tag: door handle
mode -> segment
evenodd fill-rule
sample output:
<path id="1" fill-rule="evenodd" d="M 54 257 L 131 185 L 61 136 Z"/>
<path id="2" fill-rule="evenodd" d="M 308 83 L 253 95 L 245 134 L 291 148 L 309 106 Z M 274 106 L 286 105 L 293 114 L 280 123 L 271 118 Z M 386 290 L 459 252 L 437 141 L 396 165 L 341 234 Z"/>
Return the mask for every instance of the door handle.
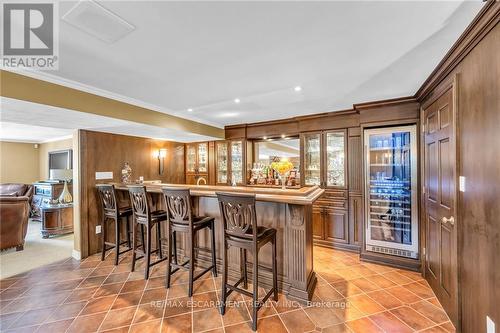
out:
<path id="1" fill-rule="evenodd" d="M 450 223 L 450 225 L 454 226 L 455 223 L 454 218 L 452 215 L 450 218 L 443 217 L 441 221 L 442 221 L 443 225 L 444 224 Z"/>

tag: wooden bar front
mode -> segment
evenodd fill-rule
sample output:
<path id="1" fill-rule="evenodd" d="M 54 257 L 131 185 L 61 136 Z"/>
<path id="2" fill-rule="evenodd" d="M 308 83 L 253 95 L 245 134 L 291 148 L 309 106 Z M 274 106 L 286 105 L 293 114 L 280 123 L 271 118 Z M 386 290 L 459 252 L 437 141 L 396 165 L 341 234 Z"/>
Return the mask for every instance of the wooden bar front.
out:
<path id="1" fill-rule="evenodd" d="M 277 229 L 277 248 L 278 278 L 280 290 L 291 298 L 302 301 L 307 301 L 311 299 L 317 280 L 313 267 L 312 209 L 313 202 L 322 195 L 324 191 L 318 187 L 282 190 L 278 189 L 222 186 L 206 186 L 156 184 L 147 186 L 147 190 L 151 195 L 152 204 L 159 208 L 163 208 L 164 204 L 161 194 L 161 187 L 166 186 L 190 188 L 193 199 L 195 214 L 216 217 L 216 246 L 218 271 L 221 272 L 223 237 L 222 225 L 216 192 L 251 193 L 256 194 L 256 205 L 258 224 L 267 227 L 271 227 Z M 239 279 L 239 253 L 237 249 L 231 248 L 228 255 L 229 263 L 229 276 L 231 282 Z M 259 252 L 259 265 L 271 268 L 271 245 L 267 245 Z M 265 289 L 272 287 L 272 274 L 266 270 L 259 270 L 259 282 Z M 199 232 L 197 246 L 209 248 L 210 236 L 207 229 Z M 210 255 L 199 251 L 197 255 L 198 261 L 198 266 L 207 267 L 210 263 Z M 186 239 L 178 237 L 178 247 L 181 258 L 186 247 Z M 123 184 L 115 184 L 117 190 L 127 191 L 127 186 Z M 249 253 L 248 266 L 250 275 L 252 274 L 251 265 L 253 259 Z M 167 234 L 163 228 L 163 235 Z"/>

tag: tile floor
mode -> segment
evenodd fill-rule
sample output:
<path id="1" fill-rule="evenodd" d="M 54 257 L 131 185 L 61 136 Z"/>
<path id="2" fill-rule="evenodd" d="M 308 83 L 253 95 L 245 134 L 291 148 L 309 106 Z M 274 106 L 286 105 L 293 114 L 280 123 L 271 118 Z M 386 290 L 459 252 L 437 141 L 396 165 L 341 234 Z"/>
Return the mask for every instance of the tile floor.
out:
<path id="1" fill-rule="evenodd" d="M 141 266 L 133 273 L 129 273 L 130 255 L 122 258 L 119 266 L 113 266 L 113 255 L 109 255 L 103 263 L 97 255 L 81 261 L 70 259 L 36 269 L 15 277 L 0 280 L 0 331 L 5 332 L 236 332 L 251 332 L 248 299 L 234 293 L 231 296 L 232 305 L 222 317 L 215 306 L 220 292 L 220 278 L 215 279 L 210 276 L 195 283 L 195 294 L 190 300 L 187 296 L 187 274 L 176 275 L 169 291 L 164 288 L 165 265 L 155 267 L 148 282 L 144 280 Z M 278 302 L 269 302 L 259 313 L 258 332 L 264 332 L 441 332 L 453 332 L 454 328 L 429 287 L 419 274 L 372 264 L 360 263 L 358 254 L 320 248 L 314 248 L 315 267 L 319 279 L 312 304 L 302 305 L 288 300 L 281 294 Z"/>

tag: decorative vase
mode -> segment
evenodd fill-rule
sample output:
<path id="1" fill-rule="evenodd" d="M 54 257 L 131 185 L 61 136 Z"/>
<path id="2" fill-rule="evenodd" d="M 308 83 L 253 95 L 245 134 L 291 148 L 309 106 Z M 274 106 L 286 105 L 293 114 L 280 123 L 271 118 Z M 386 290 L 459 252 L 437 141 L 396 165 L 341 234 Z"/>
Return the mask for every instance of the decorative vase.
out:
<path id="1" fill-rule="evenodd" d="M 284 174 L 279 174 L 280 176 L 282 186 L 282 190 L 286 190 L 286 185 L 287 173 L 282 173 Z"/>
<path id="2" fill-rule="evenodd" d="M 121 172 L 122 172 L 121 177 L 122 183 L 131 183 L 131 180 L 132 170 L 128 163 L 129 162 L 125 162 L 124 166 Z"/>
<path id="3" fill-rule="evenodd" d="M 68 188 L 67 181 L 64 181 L 64 186 L 63 190 L 58 199 L 60 203 L 71 203 L 72 201 L 72 196 Z"/>

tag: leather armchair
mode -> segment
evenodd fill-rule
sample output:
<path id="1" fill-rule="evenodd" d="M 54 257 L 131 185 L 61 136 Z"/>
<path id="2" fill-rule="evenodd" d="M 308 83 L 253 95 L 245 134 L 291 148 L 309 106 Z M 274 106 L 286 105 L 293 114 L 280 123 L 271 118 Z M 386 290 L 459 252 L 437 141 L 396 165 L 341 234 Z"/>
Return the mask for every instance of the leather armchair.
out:
<path id="1" fill-rule="evenodd" d="M 26 196 L 2 196 L 0 199 L 0 250 L 4 250 L 9 248 L 16 247 L 16 251 L 24 250 L 24 244 L 27 231 L 30 208 L 29 203 L 29 198 Z"/>
<path id="2" fill-rule="evenodd" d="M 28 197 L 29 204 L 31 204 L 32 199 L 33 195 L 33 185 L 26 184 L 20 183 L 4 183 L 0 184 L 0 196 L 8 196 L 17 197 L 24 196 Z"/>

